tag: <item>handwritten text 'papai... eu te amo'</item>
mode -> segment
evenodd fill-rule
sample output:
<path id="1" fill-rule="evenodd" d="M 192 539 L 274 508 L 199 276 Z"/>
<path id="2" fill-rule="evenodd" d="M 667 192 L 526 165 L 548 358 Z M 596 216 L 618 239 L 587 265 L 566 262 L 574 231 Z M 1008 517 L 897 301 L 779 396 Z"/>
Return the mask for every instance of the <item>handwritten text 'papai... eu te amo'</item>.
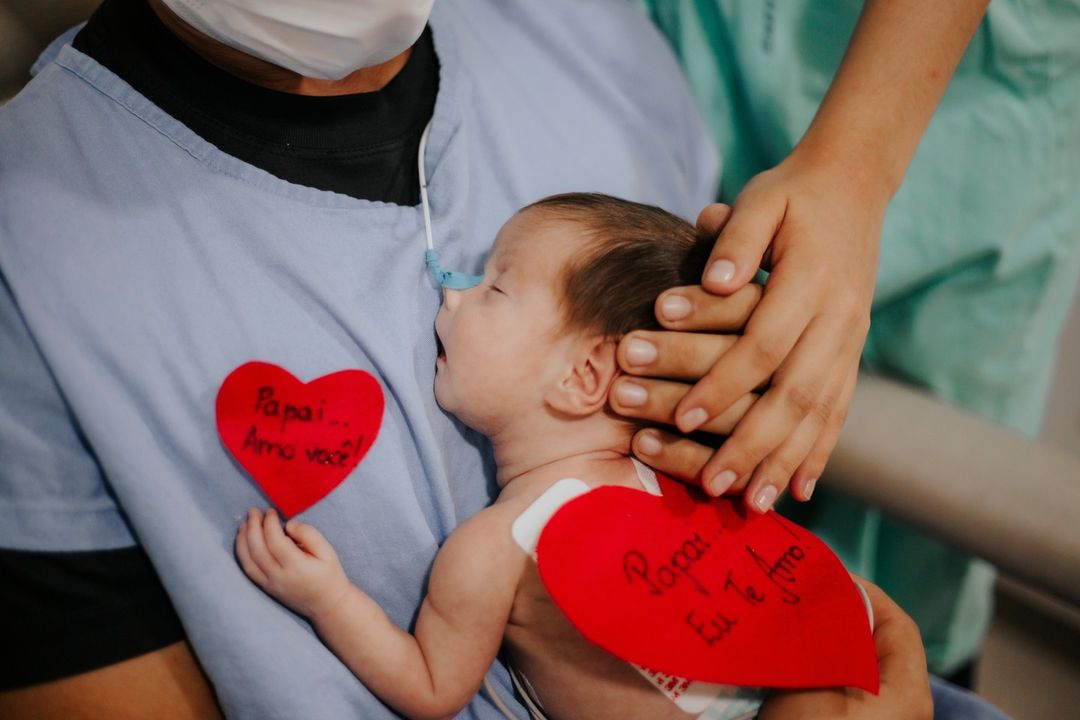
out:
<path id="1" fill-rule="evenodd" d="M 670 551 L 645 553 L 638 550 L 628 550 L 623 557 L 623 573 L 629 585 L 650 595 L 663 596 L 678 586 L 688 584 L 693 590 L 698 601 L 686 611 L 685 623 L 702 641 L 711 646 L 727 637 L 738 625 L 741 614 L 758 608 L 772 597 L 787 605 L 797 605 L 801 599 L 797 591 L 799 565 L 807 556 L 807 548 L 800 544 L 798 535 L 774 513 L 764 516 L 779 524 L 794 541 L 777 554 L 761 552 L 748 545 L 742 547 L 751 563 L 743 569 L 756 575 L 762 587 L 746 582 L 746 577 L 737 579 L 729 566 L 725 573 L 709 573 L 710 577 L 700 577 L 702 562 L 710 560 L 717 564 L 715 543 L 695 532 Z M 651 558 L 662 557 L 659 562 Z"/>

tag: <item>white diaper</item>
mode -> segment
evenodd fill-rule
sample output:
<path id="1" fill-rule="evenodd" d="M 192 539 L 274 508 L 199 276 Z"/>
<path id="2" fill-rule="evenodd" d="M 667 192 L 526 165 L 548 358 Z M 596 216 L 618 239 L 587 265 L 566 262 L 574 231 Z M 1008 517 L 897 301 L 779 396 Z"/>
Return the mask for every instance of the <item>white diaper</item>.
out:
<path id="1" fill-rule="evenodd" d="M 756 717 L 759 709 L 768 693 L 763 690 L 711 684 L 690 682 L 689 693 L 683 697 L 693 698 L 695 705 L 701 709 L 696 720 L 750 720 Z M 522 673 L 512 666 L 507 665 L 514 687 L 533 720 L 548 720 L 540 701 L 528 680 Z M 694 685 L 703 686 L 708 685 L 708 696 L 704 687 L 693 688 Z M 676 702 L 681 708 L 689 712 L 684 706 Z M 679 678 L 671 678 L 678 682 Z"/>

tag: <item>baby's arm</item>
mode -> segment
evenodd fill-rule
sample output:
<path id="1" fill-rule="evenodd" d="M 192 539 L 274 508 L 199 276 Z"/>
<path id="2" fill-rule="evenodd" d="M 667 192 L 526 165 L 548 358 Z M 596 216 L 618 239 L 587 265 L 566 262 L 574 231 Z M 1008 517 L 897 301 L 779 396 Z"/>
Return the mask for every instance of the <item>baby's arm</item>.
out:
<path id="1" fill-rule="evenodd" d="M 473 698 L 497 653 L 527 556 L 514 544 L 500 508 L 496 506 L 481 512 L 454 531 L 437 555 L 415 629 L 415 637 L 396 626 L 374 600 L 348 580 L 332 547 L 315 528 L 292 519 L 283 528 L 273 509 L 264 516 L 254 508 L 239 529 L 236 544 L 237 556 L 246 574 L 264 590 L 294 610 L 308 617 L 326 644 L 367 687 L 397 711 L 411 718 L 440 718 L 453 716 Z"/>

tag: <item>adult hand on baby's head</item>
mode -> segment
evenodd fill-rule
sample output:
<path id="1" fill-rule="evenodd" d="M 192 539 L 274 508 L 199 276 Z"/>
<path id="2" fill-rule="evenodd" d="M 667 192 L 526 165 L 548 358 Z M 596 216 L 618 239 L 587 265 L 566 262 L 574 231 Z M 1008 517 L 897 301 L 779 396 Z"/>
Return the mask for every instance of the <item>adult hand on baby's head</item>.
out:
<path id="1" fill-rule="evenodd" d="M 735 343 L 762 297 L 762 285 L 750 283 L 727 296 L 712 294 L 699 285 L 672 288 L 659 296 L 655 307 L 656 317 L 667 330 L 631 332 L 621 340 L 617 352 L 620 367 L 627 374 L 615 380 L 610 396 L 611 408 L 624 416 L 675 426 L 675 408 L 697 381 L 703 377 Z M 720 436 L 728 436 L 759 397 L 756 392 L 747 392 L 721 413 L 707 421 L 699 430 L 717 436 L 716 442 L 702 443 L 673 431 L 651 428 L 637 432 L 633 444 L 634 452 L 652 467 L 688 482 L 699 481 L 700 472 L 714 452 Z M 717 203 L 706 209 L 699 220 L 699 229 L 715 235 L 731 215 L 731 208 Z M 731 492 L 740 491 L 746 486 L 744 481 L 729 488 Z"/>
<path id="2" fill-rule="evenodd" d="M 685 479 L 695 479 L 713 494 L 745 490 L 750 506 L 765 512 L 790 482 L 797 499 L 808 499 L 837 441 L 853 394 L 861 352 L 866 338 L 877 267 L 878 242 L 887 198 L 819 164 L 807 163 L 794 153 L 783 164 L 754 178 L 739 195 L 733 211 L 721 204 L 707 207 L 698 218 L 699 230 L 719 236 L 703 278 L 703 291 L 692 297 L 691 312 L 677 324 L 664 317 L 664 302 L 672 293 L 685 294 L 683 288 L 668 292 L 658 301 L 658 319 L 668 329 L 699 331 L 675 351 L 696 358 L 697 384 L 664 407 L 664 415 L 641 415 L 654 420 L 676 424 L 684 433 L 704 428 L 730 435 L 716 452 L 665 433 L 638 434 L 634 450 L 652 465 L 645 437 L 657 439 L 663 461 L 655 466 Z M 738 327 L 725 327 L 710 318 L 718 306 L 707 299 L 731 301 L 726 307 L 740 307 L 740 293 L 755 299 Z M 633 365 L 632 334 L 620 344 L 620 365 L 630 374 L 659 375 L 652 367 Z M 750 283 L 760 265 L 772 271 L 763 292 Z M 661 358 L 675 348 L 661 333 L 653 341 Z M 702 333 L 741 331 L 741 336 L 712 336 Z M 613 393 L 613 407 L 623 413 L 626 407 Z M 750 393 L 763 388 L 759 401 Z"/>
<path id="3" fill-rule="evenodd" d="M 656 299 L 656 314 L 666 331 L 633 331 L 621 340 L 617 352 L 620 367 L 626 374 L 614 381 L 609 400 L 613 409 L 624 416 L 675 426 L 675 409 L 694 383 L 703 377 L 734 344 L 762 295 L 762 286 L 750 283 L 728 296 L 713 295 L 699 285 L 671 288 Z M 649 465 L 670 475 L 688 481 L 697 480 L 703 467 L 715 451 L 716 443 L 703 444 L 673 432 L 652 428 L 638 432 L 633 443 L 634 452 Z M 699 430 L 719 436 L 728 436 L 758 398 L 755 392 L 747 392 L 724 411 L 704 424 Z M 726 205 L 714 205 L 717 216 L 724 219 L 731 213 Z M 736 485 L 731 491 L 741 490 L 743 485 Z"/>
<path id="4" fill-rule="evenodd" d="M 253 507 L 239 526 L 235 544 L 237 557 L 244 572 L 267 593 L 297 612 L 315 620 L 327 612 L 348 592 L 350 584 L 332 546 L 315 528 L 295 520 L 289 520 L 283 528 L 276 512 L 271 509 L 264 514 Z"/>
<path id="5" fill-rule="evenodd" d="M 873 611 L 875 625 L 873 635 L 879 664 L 880 690 L 876 696 L 859 689 L 844 688 L 801 691 L 779 691 L 771 693 L 758 716 L 759 720 L 797 720 L 805 718 L 860 720 L 930 720 L 933 715 L 933 704 L 924 650 L 918 628 L 914 621 L 879 588 L 858 577 L 855 581 L 866 589 Z"/>

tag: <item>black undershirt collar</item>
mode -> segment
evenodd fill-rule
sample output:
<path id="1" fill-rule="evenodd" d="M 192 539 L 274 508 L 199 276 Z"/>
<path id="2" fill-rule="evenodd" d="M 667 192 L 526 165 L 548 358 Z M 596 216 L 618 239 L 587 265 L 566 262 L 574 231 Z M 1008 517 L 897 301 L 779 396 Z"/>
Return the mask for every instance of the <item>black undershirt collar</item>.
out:
<path id="1" fill-rule="evenodd" d="M 417 158 L 420 135 L 431 117 L 438 88 L 438 64 L 429 27 L 421 34 L 406 65 L 393 80 L 377 92 L 329 97 L 300 96 L 255 86 L 227 73 L 201 58 L 168 30 L 144 0 L 105 0 L 73 42 L 74 47 L 104 65 L 159 107 L 224 152 L 287 181 L 363 199 L 410 205 L 419 203 Z"/>

